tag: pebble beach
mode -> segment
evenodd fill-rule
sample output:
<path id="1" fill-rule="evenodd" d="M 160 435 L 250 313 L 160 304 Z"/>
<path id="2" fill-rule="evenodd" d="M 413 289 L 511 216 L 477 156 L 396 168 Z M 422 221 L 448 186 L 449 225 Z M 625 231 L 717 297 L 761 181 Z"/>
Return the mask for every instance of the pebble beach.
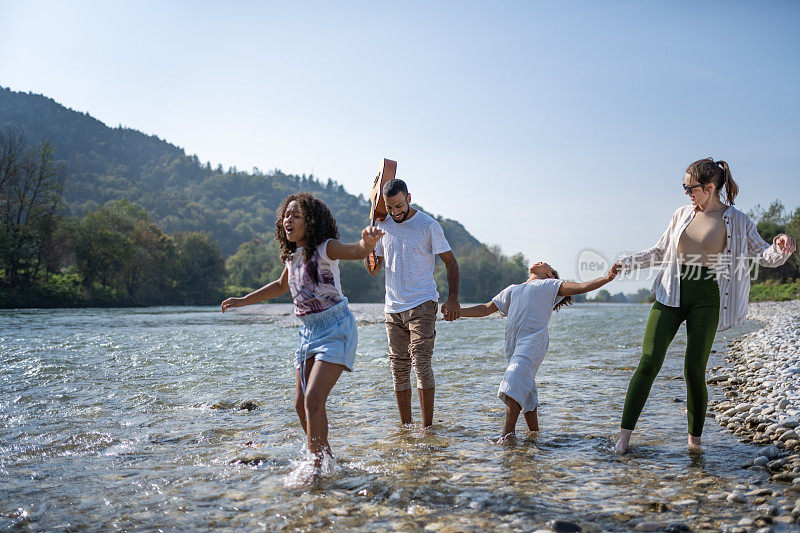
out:
<path id="1" fill-rule="evenodd" d="M 722 499 L 742 503 L 749 501 L 758 505 L 756 515 L 742 517 L 731 532 L 757 531 L 764 533 L 775 530 L 799 530 L 800 513 L 800 414 L 800 301 L 754 303 L 750 305 L 748 317 L 763 324 L 762 328 L 731 342 L 723 365 L 713 368 L 706 383 L 723 389 L 724 398 L 709 403 L 709 411 L 714 413 L 719 424 L 745 442 L 755 445 L 753 457 L 741 466 L 752 471 L 766 471 L 772 481 L 779 483 L 782 490 L 772 490 L 742 484 L 733 492 L 709 495 L 709 499 Z"/>

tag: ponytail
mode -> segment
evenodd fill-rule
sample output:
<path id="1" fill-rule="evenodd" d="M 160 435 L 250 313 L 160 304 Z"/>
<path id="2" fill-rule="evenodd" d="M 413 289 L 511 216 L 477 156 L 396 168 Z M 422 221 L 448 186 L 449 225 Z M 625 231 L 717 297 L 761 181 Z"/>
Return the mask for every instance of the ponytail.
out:
<path id="1" fill-rule="evenodd" d="M 695 179 L 700 185 L 706 185 L 713 183 L 716 187 L 717 194 L 721 197 L 722 189 L 725 188 L 727 203 L 732 206 L 739 191 L 739 187 L 733 179 L 729 166 L 725 161 L 715 161 L 710 157 L 693 162 L 685 172 Z"/>
<path id="2" fill-rule="evenodd" d="M 720 160 L 715 162 L 715 164 L 721 167 L 723 174 L 723 183 L 726 193 L 727 201 L 729 205 L 733 205 L 735 197 L 738 195 L 739 187 L 733 179 L 729 166 L 725 161 Z"/>

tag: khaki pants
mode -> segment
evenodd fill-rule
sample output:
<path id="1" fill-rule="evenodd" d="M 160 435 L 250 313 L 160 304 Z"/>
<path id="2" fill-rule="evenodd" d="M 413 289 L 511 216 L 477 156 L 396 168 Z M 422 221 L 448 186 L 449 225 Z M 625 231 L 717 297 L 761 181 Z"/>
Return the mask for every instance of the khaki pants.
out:
<path id="1" fill-rule="evenodd" d="M 417 380 L 417 388 L 422 389 L 434 388 L 435 384 L 431 361 L 434 346 L 435 332 L 435 321 L 438 308 L 437 301 L 428 301 L 406 311 L 386 314 L 386 326 L 391 366 L 395 391 L 411 390 L 410 372 L 413 365 Z"/>

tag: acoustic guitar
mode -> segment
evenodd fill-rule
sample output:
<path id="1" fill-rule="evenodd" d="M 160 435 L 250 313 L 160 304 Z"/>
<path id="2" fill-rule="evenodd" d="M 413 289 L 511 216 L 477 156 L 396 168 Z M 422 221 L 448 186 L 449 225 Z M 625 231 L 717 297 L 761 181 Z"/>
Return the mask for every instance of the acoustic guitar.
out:
<path id="1" fill-rule="evenodd" d="M 371 207 L 370 210 L 370 225 L 376 226 L 378 222 L 385 220 L 388 214 L 382 194 L 382 190 L 385 183 L 396 177 L 396 171 L 397 165 L 396 161 L 384 158 L 382 165 L 374 179 L 373 185 L 370 196 Z M 367 256 L 371 271 L 375 269 L 377 265 L 377 258 L 374 250 Z"/>

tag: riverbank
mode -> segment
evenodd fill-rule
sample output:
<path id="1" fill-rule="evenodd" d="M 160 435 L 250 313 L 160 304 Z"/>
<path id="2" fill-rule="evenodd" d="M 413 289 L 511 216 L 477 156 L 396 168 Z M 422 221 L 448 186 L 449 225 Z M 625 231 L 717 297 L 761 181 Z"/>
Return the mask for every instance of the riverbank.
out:
<path id="1" fill-rule="evenodd" d="M 725 399 L 711 403 L 709 409 L 716 412 L 717 422 L 745 442 L 761 446 L 743 467 L 756 471 L 766 471 L 773 481 L 782 483 L 783 491 L 767 491 L 757 494 L 732 494 L 727 497 L 734 499 L 755 497 L 760 505 L 757 516 L 741 519 L 740 528 L 768 527 L 772 524 L 796 525 L 800 512 L 800 440 L 798 434 L 800 423 L 800 300 L 781 302 L 766 302 L 750 304 L 749 318 L 763 323 L 764 327 L 730 343 L 724 365 L 715 368 L 707 383 L 723 387 Z"/>
<path id="2" fill-rule="evenodd" d="M 749 297 L 750 302 L 780 301 L 795 300 L 800 299 L 800 281 L 782 283 L 774 282 L 774 280 L 762 283 L 752 284 Z"/>

